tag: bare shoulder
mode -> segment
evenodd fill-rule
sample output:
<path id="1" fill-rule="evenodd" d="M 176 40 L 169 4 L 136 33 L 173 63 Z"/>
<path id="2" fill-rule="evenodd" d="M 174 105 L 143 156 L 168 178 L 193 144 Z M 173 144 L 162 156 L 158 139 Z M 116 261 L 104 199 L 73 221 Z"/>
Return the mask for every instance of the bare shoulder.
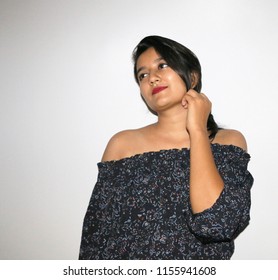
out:
<path id="1" fill-rule="evenodd" d="M 150 147 L 150 142 L 149 135 L 151 135 L 152 128 L 155 124 L 151 124 L 141 128 L 125 130 L 117 133 L 111 138 L 107 145 L 102 158 L 102 162 L 105 161 L 109 161 L 118 160 L 123 158 L 130 157 L 136 154 L 139 154 L 152 149 L 154 147 Z"/>
<path id="2" fill-rule="evenodd" d="M 119 132 L 112 136 L 108 143 L 104 152 L 101 160 L 102 162 L 107 161 L 117 160 L 122 158 L 128 156 L 128 151 L 129 143 L 133 143 L 132 142 L 136 134 L 136 130 L 125 130 Z"/>
<path id="3" fill-rule="evenodd" d="M 217 134 L 213 142 L 214 143 L 218 143 L 224 145 L 232 145 L 237 146 L 241 148 L 246 151 L 247 151 L 247 143 L 245 138 L 243 134 L 239 131 L 232 129 L 221 129 Z"/>

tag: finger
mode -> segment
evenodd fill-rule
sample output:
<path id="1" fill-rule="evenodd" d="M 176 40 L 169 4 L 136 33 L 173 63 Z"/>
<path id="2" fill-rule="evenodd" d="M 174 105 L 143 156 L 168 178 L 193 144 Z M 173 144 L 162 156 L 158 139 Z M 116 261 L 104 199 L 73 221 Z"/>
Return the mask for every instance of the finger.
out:
<path id="1" fill-rule="evenodd" d="M 208 97 L 203 93 L 199 93 L 200 96 L 206 99 L 208 99 Z"/>
<path id="2" fill-rule="evenodd" d="M 206 94 L 200 93 L 200 97 L 204 99 L 203 100 L 210 104 L 211 104 L 211 103 L 210 99 L 205 95 Z"/>
<path id="3" fill-rule="evenodd" d="M 199 93 L 193 90 L 189 92 L 188 90 L 187 96 L 189 96 L 193 98 L 195 100 L 199 100 L 210 101 L 207 96 L 203 93 Z"/>
<path id="4" fill-rule="evenodd" d="M 194 95 L 196 94 L 191 92 L 189 94 L 188 92 L 184 95 L 183 100 L 183 101 L 187 103 L 190 102 L 194 101 L 197 97 L 198 99 L 198 95 Z"/>
<path id="5" fill-rule="evenodd" d="M 186 94 L 187 94 L 194 97 L 198 96 L 200 94 L 198 92 L 192 89 L 191 89 L 189 90 L 188 90 Z"/>
<path id="6" fill-rule="evenodd" d="M 184 108 L 187 108 L 188 103 L 185 96 L 182 98 L 182 99 L 181 103 Z"/>

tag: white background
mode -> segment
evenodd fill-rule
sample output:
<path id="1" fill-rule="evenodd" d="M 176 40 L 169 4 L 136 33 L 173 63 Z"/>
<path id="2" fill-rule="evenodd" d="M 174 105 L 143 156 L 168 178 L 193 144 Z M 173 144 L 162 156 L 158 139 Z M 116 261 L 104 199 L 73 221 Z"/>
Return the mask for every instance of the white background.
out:
<path id="1" fill-rule="evenodd" d="M 96 164 L 100 159 L 107 142 L 114 133 L 124 129 L 141 127 L 156 120 L 141 101 L 138 88 L 133 78 L 131 56 L 132 50 L 143 37 L 155 34 L 171 38 L 185 45 L 195 52 L 200 60 L 203 70 L 203 91 L 213 101 L 213 113 L 219 125 L 240 130 L 246 137 L 252 158 L 249 167 L 255 179 L 252 191 L 251 224 L 236 240 L 236 251 L 232 259 L 278 259 L 277 224 L 278 202 L 277 179 L 277 160 L 278 156 L 276 115 L 278 88 L 277 84 L 278 42 L 278 2 L 274 0 L 190 0 L 155 0 L 119 0 L 115 1 L 101 0 L 0 0 L 0 7 L 0 166 L 0 259 L 77 259 L 83 219 L 97 175 Z"/>

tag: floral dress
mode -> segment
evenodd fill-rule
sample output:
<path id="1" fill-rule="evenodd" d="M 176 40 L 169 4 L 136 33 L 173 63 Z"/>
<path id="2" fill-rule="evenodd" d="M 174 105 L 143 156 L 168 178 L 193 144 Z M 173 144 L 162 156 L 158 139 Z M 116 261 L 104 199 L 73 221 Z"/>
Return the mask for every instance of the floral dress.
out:
<path id="1" fill-rule="evenodd" d="M 153 152 L 149 152 L 118 160 L 98 163 L 99 173 L 84 220 L 82 234 L 79 259 L 127 259 L 131 260 L 166 259 L 178 260 L 189 259 L 230 259 L 234 251 L 234 240 L 248 225 L 250 218 L 250 190 L 253 184 L 253 178 L 247 168 L 250 159 L 250 155 L 238 147 L 231 145 L 210 144 L 215 162 L 224 182 L 224 188 L 214 205 L 200 213 L 193 214 L 191 209 L 189 195 L 190 157 L 190 150 L 186 148 L 164 150 Z"/>

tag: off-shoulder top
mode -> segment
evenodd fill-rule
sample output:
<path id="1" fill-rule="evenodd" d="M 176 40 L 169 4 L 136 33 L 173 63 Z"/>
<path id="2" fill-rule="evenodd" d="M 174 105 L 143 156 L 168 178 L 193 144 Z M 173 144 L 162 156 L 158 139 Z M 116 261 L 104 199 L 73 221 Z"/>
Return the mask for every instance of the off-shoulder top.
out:
<path id="1" fill-rule="evenodd" d="M 245 228 L 249 224 L 251 203 L 250 190 L 253 184 L 253 178 L 247 168 L 250 159 L 250 155 L 237 146 L 229 145 L 211 144 L 216 165 L 224 181 L 224 188 L 214 205 L 200 213 L 193 214 L 191 209 L 189 196 L 190 150 L 186 148 L 180 149 L 173 149 L 149 152 L 118 160 L 98 163 L 99 172 L 97 181 L 92 194 L 86 214 L 84 218 L 79 259 L 173 259 L 230 259 L 234 251 L 234 240 Z"/>

